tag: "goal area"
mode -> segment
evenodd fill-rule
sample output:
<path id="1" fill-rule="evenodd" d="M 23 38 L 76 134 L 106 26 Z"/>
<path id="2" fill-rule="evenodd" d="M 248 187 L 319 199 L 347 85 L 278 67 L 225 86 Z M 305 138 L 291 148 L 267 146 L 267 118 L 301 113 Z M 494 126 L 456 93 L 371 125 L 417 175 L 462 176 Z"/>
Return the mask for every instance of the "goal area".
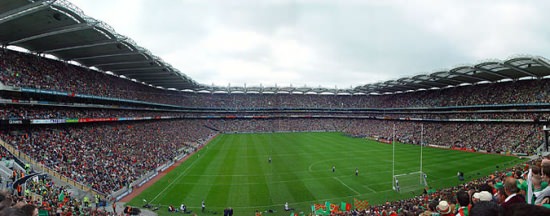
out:
<path id="1" fill-rule="evenodd" d="M 418 171 L 417 172 L 413 172 L 401 174 L 398 174 L 393 176 L 392 187 L 394 191 L 399 192 L 404 192 L 413 191 L 425 188 L 427 185 L 427 176 L 424 172 Z"/>

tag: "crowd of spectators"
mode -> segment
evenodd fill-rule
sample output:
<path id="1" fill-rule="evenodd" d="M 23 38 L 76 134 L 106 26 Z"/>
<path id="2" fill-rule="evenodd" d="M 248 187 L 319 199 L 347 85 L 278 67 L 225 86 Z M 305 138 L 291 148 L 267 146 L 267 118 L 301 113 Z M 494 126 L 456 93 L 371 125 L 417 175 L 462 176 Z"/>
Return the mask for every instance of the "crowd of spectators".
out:
<path id="1" fill-rule="evenodd" d="M 439 90 L 420 91 L 400 94 L 380 95 L 329 95 L 301 94 L 241 94 L 191 93 L 158 89 L 125 79 L 58 61 L 38 57 L 34 55 L 21 53 L 2 49 L 0 53 L 0 80 L 4 85 L 20 87 L 27 87 L 101 96 L 129 99 L 191 107 L 209 107 L 233 109 L 250 108 L 286 108 L 290 107 L 315 108 L 393 108 L 416 107 L 430 107 L 529 103 L 545 103 L 550 102 L 550 95 L 547 89 L 550 89 L 550 80 L 546 79 L 534 80 L 526 80 L 464 86 Z"/>
<path id="2" fill-rule="evenodd" d="M 32 106 L 10 105 L 2 105 L 0 108 L 0 119 L 53 119 L 76 118 L 104 118 L 127 117 L 144 117 L 167 116 L 177 117 L 184 116 L 184 112 L 171 111 L 173 112 L 165 111 L 156 111 L 121 109 L 111 109 L 89 108 L 68 107 L 52 106 Z"/>
<path id="3" fill-rule="evenodd" d="M 100 192 L 108 194 L 128 185 L 146 173 L 173 159 L 186 144 L 193 144 L 197 145 L 213 134 L 213 130 L 203 127 L 196 127 L 197 123 L 192 120 L 185 121 L 156 121 L 148 122 L 108 124 L 109 125 L 95 124 L 78 125 L 71 127 L 58 126 L 52 127 L 39 127 L 4 130 L 0 133 L 0 138 L 7 143 L 12 145 L 22 152 L 30 156 L 40 163 L 75 181 L 81 182 Z"/>
<path id="4" fill-rule="evenodd" d="M 210 110 L 196 110 L 192 113 L 180 110 L 151 110 L 136 108 L 128 109 L 114 108 L 95 108 L 91 107 L 28 105 L 5 104 L 0 106 L 0 119 L 51 119 L 74 118 L 98 118 L 121 117 L 143 117 L 166 116 L 178 117 L 185 116 L 226 116 L 230 115 L 235 116 L 279 116 L 284 117 L 297 114 L 313 116 L 311 115 L 318 115 L 338 117 L 349 116 L 376 118 L 407 119 L 413 118 L 418 119 L 440 120 L 457 119 L 495 119 L 502 120 L 513 119 L 537 121 L 544 122 L 550 119 L 550 114 L 545 112 L 520 112 L 516 111 L 512 112 L 487 111 L 483 112 L 475 111 L 450 111 L 444 112 L 412 111 L 405 112 L 401 111 L 388 111 L 384 112 L 374 111 L 358 111 L 354 112 L 340 111 L 326 111 L 322 112 L 316 111 L 301 112 L 291 111 L 281 111 L 274 113 L 270 111 L 240 112 L 218 111 L 214 112 Z"/>
<path id="5" fill-rule="evenodd" d="M 29 87 L 47 90 L 52 90 L 100 96 L 148 101 L 155 101 L 154 99 L 163 93 L 164 91 L 139 84 L 129 80 L 83 68 L 55 60 L 41 58 L 35 55 L 20 53 L 3 49 L 0 53 L 0 80 L 5 85 L 20 87 Z"/>
<path id="6" fill-rule="evenodd" d="M 550 113 L 528 112 L 446 112 L 448 113 L 428 112 L 419 113 L 413 112 L 400 112 L 398 113 L 387 112 L 383 113 L 377 113 L 367 114 L 368 116 L 379 117 L 387 117 L 395 119 L 398 118 L 404 119 L 411 118 L 437 120 L 460 119 L 486 119 L 507 120 L 511 119 L 518 120 L 543 121 L 547 121 L 550 117 Z"/>
<path id="7" fill-rule="evenodd" d="M 79 199 L 74 196 L 69 188 L 57 184 L 49 178 L 41 177 L 36 177 L 27 181 L 25 190 L 20 193 L 16 192 L 11 189 L 4 191 L 0 191 L 0 215 L 19 216 L 59 215 L 89 215 L 102 216 L 115 215 L 112 209 L 106 210 L 107 200 L 103 199 L 90 198 L 86 195 L 83 199 Z"/>
<path id="8" fill-rule="evenodd" d="M 371 120 L 369 121 L 349 121 L 350 125 L 344 131 L 349 134 L 357 136 L 378 137 L 384 138 L 390 140 L 394 137 L 393 132 L 395 126 L 395 139 L 400 142 L 416 144 L 420 144 L 422 138 L 422 142 L 426 145 L 434 145 L 452 147 L 462 147 L 490 152 L 519 152 L 531 154 L 535 154 L 535 149 L 542 144 L 542 127 L 533 124 L 495 123 L 472 123 L 450 122 L 422 122 L 400 121 Z"/>

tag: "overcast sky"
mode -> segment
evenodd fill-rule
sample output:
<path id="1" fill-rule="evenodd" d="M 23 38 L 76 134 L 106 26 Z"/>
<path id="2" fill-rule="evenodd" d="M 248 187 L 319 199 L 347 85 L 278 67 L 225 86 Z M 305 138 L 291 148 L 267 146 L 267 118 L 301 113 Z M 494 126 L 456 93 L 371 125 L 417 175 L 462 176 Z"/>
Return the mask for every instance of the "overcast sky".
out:
<path id="1" fill-rule="evenodd" d="M 70 0 L 88 15 L 111 25 L 118 33 L 128 36 L 199 83 L 206 84 L 241 86 L 274 86 L 298 86 L 344 88 L 433 72 L 440 69 L 448 69 L 461 64 L 474 64 L 487 59 L 503 59 L 520 54 L 550 56 L 550 28 L 546 22 L 550 19 L 550 1 L 516 1 L 443 1 L 381 0 L 363 1 L 339 0 L 329 1 L 221 0 L 217 1 L 205 0 Z"/>

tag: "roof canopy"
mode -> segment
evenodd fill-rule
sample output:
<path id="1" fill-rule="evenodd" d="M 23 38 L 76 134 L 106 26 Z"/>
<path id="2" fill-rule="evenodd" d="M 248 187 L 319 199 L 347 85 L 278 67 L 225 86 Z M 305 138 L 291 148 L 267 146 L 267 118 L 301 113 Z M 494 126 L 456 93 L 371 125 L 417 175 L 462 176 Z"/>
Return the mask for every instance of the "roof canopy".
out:
<path id="1" fill-rule="evenodd" d="M 518 80 L 524 78 L 541 78 L 550 75 L 550 65 L 548 60 L 542 57 L 530 56 L 518 56 L 505 61 L 493 60 L 487 61 L 474 65 L 459 66 L 452 69 L 439 71 L 429 74 L 424 74 L 393 80 L 356 87 L 355 90 L 381 94 L 386 93 L 391 93 L 413 91 L 424 89 L 437 89 L 458 86 L 466 84 L 489 83 L 507 80 Z"/>
<path id="2" fill-rule="evenodd" d="M 50 54 L 62 60 L 77 62 L 86 67 L 95 67 L 103 71 L 107 71 L 156 86 L 161 86 L 165 88 L 186 89 L 193 89 L 200 85 L 146 49 L 137 45 L 132 39 L 116 33 L 110 26 L 103 22 L 87 16 L 79 9 L 68 1 L 62 0 L 38 0 L 34 1 L 24 0 L 1 0 L 0 5 L 0 44 L 5 46 L 12 45 L 24 48 L 39 54 Z"/>

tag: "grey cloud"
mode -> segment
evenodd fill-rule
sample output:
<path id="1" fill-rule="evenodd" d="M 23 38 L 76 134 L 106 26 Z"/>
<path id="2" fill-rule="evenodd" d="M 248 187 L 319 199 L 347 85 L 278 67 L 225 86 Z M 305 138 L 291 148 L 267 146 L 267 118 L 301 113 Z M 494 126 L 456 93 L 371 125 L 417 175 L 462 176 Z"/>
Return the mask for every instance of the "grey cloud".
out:
<path id="1" fill-rule="evenodd" d="M 537 1 L 330 1 L 192 1 L 139 1 L 135 4 L 143 4 L 140 11 L 126 11 L 126 13 L 138 13 L 137 31 L 127 35 L 159 56 L 168 55 L 173 59 L 183 58 L 170 63 L 174 65 L 184 62 L 190 64 L 183 56 L 194 56 L 203 66 L 195 64 L 190 67 L 195 71 L 189 71 L 184 63 L 180 69 L 196 80 L 209 84 L 220 77 L 240 78 L 236 80 L 219 81 L 223 83 L 264 83 L 280 77 L 277 83 L 294 83 L 299 86 L 305 83 L 309 86 L 346 87 L 426 73 L 442 68 L 449 68 L 461 63 L 474 63 L 487 58 L 504 58 L 514 54 L 550 55 L 550 43 L 546 42 L 550 32 L 545 26 L 550 3 Z M 202 53 L 197 44 L 221 28 L 232 29 L 236 31 L 253 31 L 273 40 L 284 29 L 289 30 L 287 37 L 312 50 L 316 56 L 315 61 L 308 65 L 291 68 L 263 60 L 271 58 L 269 47 L 256 47 L 246 50 L 211 53 Z M 229 76 L 214 70 L 208 64 L 215 64 L 226 59 L 238 59 L 253 63 L 269 64 L 275 74 L 266 78 L 241 76 Z M 109 5 L 107 0 L 95 0 L 93 5 L 88 4 L 84 11 L 100 11 Z M 276 73 L 283 71 L 295 73 L 296 80 L 289 80 Z"/>

